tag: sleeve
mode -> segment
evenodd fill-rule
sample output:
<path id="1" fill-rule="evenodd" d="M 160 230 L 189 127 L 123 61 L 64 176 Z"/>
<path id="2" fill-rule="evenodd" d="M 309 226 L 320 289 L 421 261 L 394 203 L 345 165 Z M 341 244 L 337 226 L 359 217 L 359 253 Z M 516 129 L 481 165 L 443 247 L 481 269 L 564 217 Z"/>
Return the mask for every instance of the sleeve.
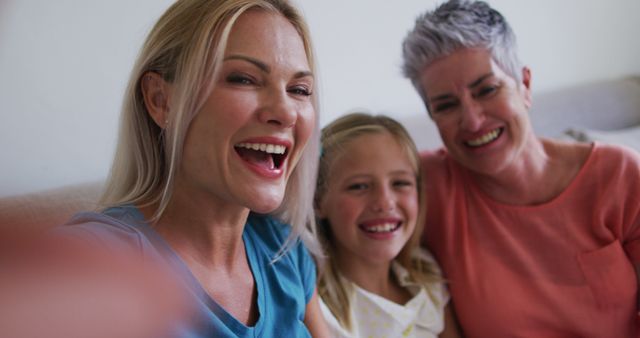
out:
<path id="1" fill-rule="evenodd" d="M 316 265 L 310 253 L 300 238 L 295 240 L 293 246 L 278 260 L 284 260 L 280 263 L 287 265 L 287 270 L 291 270 L 291 275 L 287 277 L 289 282 L 301 287 L 301 290 L 304 294 L 305 305 L 309 302 L 315 290 L 316 284 Z M 270 257 L 274 257 L 280 251 L 287 240 L 290 234 L 291 227 L 272 217 L 266 217 L 258 215 L 253 215 L 249 223 L 252 224 L 252 231 L 255 231 L 260 240 L 260 245 L 264 247 L 266 254 Z"/>
<path id="2" fill-rule="evenodd" d="M 300 241 L 296 246 L 297 260 L 302 283 L 303 285 L 305 296 L 305 302 L 308 303 L 311 299 L 315 290 L 316 286 L 316 267 L 315 263 L 305 245 Z"/>
<path id="3" fill-rule="evenodd" d="M 132 226 L 102 214 L 90 212 L 76 214 L 67 224 L 56 227 L 49 232 L 50 237 L 62 241 L 71 241 L 83 245 L 92 251 L 100 251 L 121 257 L 143 257 L 148 253 L 153 252 L 151 244 L 147 241 L 142 233 L 138 231 Z"/>
<path id="4" fill-rule="evenodd" d="M 623 247 L 633 264 L 640 264 L 640 154 L 630 149 L 623 148 L 623 157 L 619 164 L 622 169 L 622 172 L 618 179 L 621 199 L 623 207 L 621 214 L 623 224 L 622 235 L 622 239 Z"/>

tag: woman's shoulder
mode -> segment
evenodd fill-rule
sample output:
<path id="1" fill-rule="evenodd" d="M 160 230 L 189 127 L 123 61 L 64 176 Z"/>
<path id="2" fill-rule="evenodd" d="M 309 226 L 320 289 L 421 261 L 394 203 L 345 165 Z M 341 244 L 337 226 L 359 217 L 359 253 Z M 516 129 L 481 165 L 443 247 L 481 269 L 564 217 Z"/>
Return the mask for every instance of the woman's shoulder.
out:
<path id="1" fill-rule="evenodd" d="M 634 150 L 630 148 L 618 145 L 608 144 L 597 142 L 589 143 L 573 142 L 545 139 L 544 142 L 546 148 L 552 150 L 553 156 L 568 163 L 566 167 L 575 168 L 577 177 L 588 177 L 590 181 L 597 180 L 608 180 L 613 179 L 620 175 L 625 175 L 636 176 L 640 175 L 640 155 Z"/>
<path id="2" fill-rule="evenodd" d="M 629 165 L 633 168 L 639 168 L 640 164 L 640 154 L 631 148 L 625 146 L 601 143 L 596 141 L 593 145 L 592 155 L 597 162 L 602 165 Z"/>
<path id="3" fill-rule="evenodd" d="M 587 149 L 585 159 L 582 163 L 578 176 L 581 177 L 587 177 L 591 182 L 595 181 L 610 182 L 617 179 L 623 178 L 629 182 L 640 181 L 640 155 L 634 150 L 624 146 L 595 142 L 590 144 L 584 143 L 579 143 L 572 146 L 578 149 Z"/>
<path id="4" fill-rule="evenodd" d="M 461 177 L 460 174 L 461 173 L 459 164 L 453 159 L 445 148 L 439 148 L 439 149 L 420 151 L 420 168 L 425 174 L 425 181 L 427 187 L 434 186 L 447 189 L 451 188 L 451 185 Z M 437 180 L 431 180 L 430 177 L 437 177 Z"/>
<path id="5" fill-rule="evenodd" d="M 589 161 L 588 174 L 585 173 L 584 177 L 589 177 L 590 182 L 600 182 L 599 186 L 619 193 L 617 197 L 624 200 L 628 196 L 637 196 L 640 192 L 640 155 L 634 150 L 626 147 L 614 145 L 597 143 L 595 142 L 592 157 Z"/>
<path id="6" fill-rule="evenodd" d="M 440 166 L 445 164 L 450 158 L 450 157 L 445 147 L 440 148 L 424 150 L 419 153 L 421 161 L 423 166 Z"/>
<path id="7" fill-rule="evenodd" d="M 146 237 L 140 227 L 144 224 L 144 218 L 135 207 L 129 206 L 120 206 L 106 209 L 100 212 L 81 212 L 75 215 L 65 224 L 53 229 L 53 235 L 68 238 L 73 238 L 92 241 L 105 247 L 114 248 L 135 248 L 146 245 Z"/>

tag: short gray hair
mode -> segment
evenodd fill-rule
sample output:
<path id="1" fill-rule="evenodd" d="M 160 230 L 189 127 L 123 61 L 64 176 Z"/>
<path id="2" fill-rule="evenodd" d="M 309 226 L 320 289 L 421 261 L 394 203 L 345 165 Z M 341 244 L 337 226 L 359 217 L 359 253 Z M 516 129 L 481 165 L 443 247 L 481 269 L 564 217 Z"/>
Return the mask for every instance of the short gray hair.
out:
<path id="1" fill-rule="evenodd" d="M 426 99 L 426 94 L 420 84 L 420 73 L 435 60 L 448 55 L 460 49 L 467 48 L 482 48 L 490 51 L 494 60 L 506 73 L 519 82 L 522 78 L 522 65 L 517 54 L 517 47 L 515 35 L 505 18 L 496 10 L 492 8 L 484 1 L 462 0 L 450 0 L 438 6 L 435 10 L 427 12 L 417 17 L 414 27 L 405 38 L 403 45 L 403 74 L 409 78 L 422 97 Z"/>

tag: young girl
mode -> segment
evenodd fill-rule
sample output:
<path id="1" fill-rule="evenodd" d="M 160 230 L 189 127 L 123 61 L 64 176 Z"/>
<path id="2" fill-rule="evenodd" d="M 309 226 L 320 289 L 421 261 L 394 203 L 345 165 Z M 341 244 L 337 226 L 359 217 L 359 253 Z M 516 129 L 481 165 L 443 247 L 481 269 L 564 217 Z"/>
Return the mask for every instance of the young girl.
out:
<path id="1" fill-rule="evenodd" d="M 355 113 L 339 118 L 322 130 L 322 152 L 315 200 L 317 216 L 320 221 L 319 237 L 325 251 L 324 266 L 319 279 L 318 291 L 321 297 L 321 307 L 334 337 L 416 337 L 457 336 L 458 334 L 447 305 L 449 297 L 441 279 L 439 269 L 431 254 L 419 247 L 419 240 L 425 212 L 423 198 L 420 187 L 421 175 L 416 147 L 407 132 L 399 123 L 388 117 Z"/>

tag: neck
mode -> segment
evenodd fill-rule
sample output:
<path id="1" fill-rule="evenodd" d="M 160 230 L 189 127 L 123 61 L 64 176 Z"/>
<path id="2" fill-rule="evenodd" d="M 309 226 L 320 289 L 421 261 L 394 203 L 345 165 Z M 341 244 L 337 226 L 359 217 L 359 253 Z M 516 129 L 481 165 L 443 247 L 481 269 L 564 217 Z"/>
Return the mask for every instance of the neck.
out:
<path id="1" fill-rule="evenodd" d="M 159 220 L 153 224 L 154 228 L 184 260 L 206 267 L 233 268 L 239 259 L 244 259 L 244 246 L 242 240 L 242 235 L 249 212 L 247 208 L 222 202 L 218 199 L 204 198 L 202 194 L 192 191 L 176 188 L 168 204 Z M 148 219 L 154 214 L 158 205 L 141 208 L 144 215 Z"/>
<path id="2" fill-rule="evenodd" d="M 570 151 L 569 147 L 563 146 L 558 142 L 535 138 L 528 144 L 522 154 L 507 168 L 495 174 L 485 175 L 471 172 L 472 178 L 485 193 L 497 201 L 514 205 L 533 205 L 548 202 L 562 192 L 576 175 L 585 159 L 583 155 Z"/>
<path id="3" fill-rule="evenodd" d="M 346 278 L 360 287 L 365 290 L 400 304 L 404 304 L 411 296 L 401 287 L 391 273 L 391 262 L 373 262 L 361 260 L 356 258 L 351 255 L 341 255 L 337 253 L 335 258 L 341 274 Z"/>

